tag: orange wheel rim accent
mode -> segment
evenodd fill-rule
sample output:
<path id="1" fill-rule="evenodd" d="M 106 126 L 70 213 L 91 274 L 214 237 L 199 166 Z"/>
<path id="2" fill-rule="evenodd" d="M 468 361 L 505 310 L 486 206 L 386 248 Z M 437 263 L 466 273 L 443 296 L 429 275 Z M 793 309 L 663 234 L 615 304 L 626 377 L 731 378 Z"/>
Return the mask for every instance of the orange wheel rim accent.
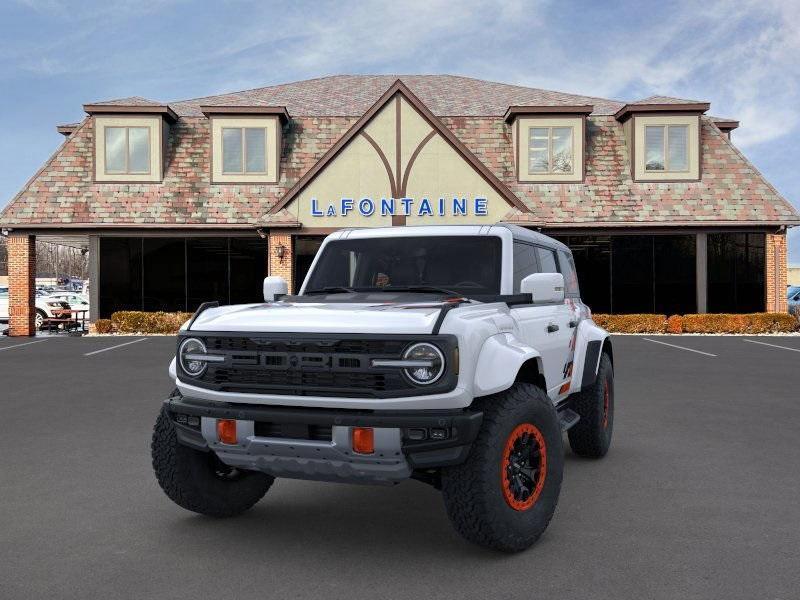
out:
<path id="1" fill-rule="evenodd" d="M 610 395 L 608 381 L 606 380 L 604 383 L 603 413 L 603 420 L 602 425 L 605 430 L 608 426 Z"/>
<path id="2" fill-rule="evenodd" d="M 501 462 L 501 486 L 505 500 L 510 507 L 518 511 L 526 511 L 534 505 L 540 496 L 544 486 L 547 470 L 547 457 L 545 440 L 539 429 L 531 424 L 525 423 L 516 427 L 507 438 L 503 451 Z"/>

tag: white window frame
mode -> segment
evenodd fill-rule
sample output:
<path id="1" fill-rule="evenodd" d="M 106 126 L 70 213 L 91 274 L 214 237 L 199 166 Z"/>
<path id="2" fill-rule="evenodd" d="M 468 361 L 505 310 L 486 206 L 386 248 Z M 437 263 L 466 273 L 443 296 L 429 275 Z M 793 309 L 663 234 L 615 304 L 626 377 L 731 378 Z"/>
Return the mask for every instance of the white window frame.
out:
<path id="1" fill-rule="evenodd" d="M 104 175 L 151 175 L 151 163 L 152 151 L 151 142 L 152 134 L 151 127 L 147 125 L 108 125 L 103 128 L 104 144 Z M 148 166 L 146 171 L 130 171 L 130 141 L 129 134 L 131 129 L 142 129 L 147 131 L 147 164 Z M 108 170 L 109 157 L 108 153 L 107 132 L 111 129 L 123 129 L 125 132 L 125 144 L 124 148 L 125 170 Z"/>
<path id="2" fill-rule="evenodd" d="M 269 129 L 264 126 L 222 126 L 220 140 L 222 147 L 222 155 L 223 161 L 221 171 L 222 175 L 266 175 L 269 171 Z M 264 149 L 264 170 L 256 171 L 251 171 L 247 170 L 247 155 L 246 132 L 249 129 L 261 130 L 263 135 Z M 224 134 L 226 130 L 239 130 L 241 133 L 241 144 L 242 170 L 236 171 L 229 171 L 224 169 L 224 157 L 225 147 Z"/>
<path id="3" fill-rule="evenodd" d="M 644 155 L 644 168 L 646 173 L 686 173 L 690 171 L 690 132 L 691 126 L 686 124 L 653 124 L 649 125 L 644 125 L 644 136 L 645 142 Z M 671 169 L 669 155 L 669 133 L 671 128 L 677 128 L 680 127 L 686 130 L 685 140 L 686 168 L 682 169 Z M 664 169 L 649 169 L 647 166 L 647 147 L 646 143 L 647 137 L 647 130 L 653 128 L 660 128 L 664 130 L 662 145 L 662 149 Z"/>
<path id="4" fill-rule="evenodd" d="M 575 133 L 574 126 L 568 125 L 540 125 L 532 124 L 527 130 L 528 155 L 527 168 L 527 172 L 529 176 L 553 175 L 573 175 L 575 171 L 575 150 L 573 141 Z M 571 169 L 568 171 L 553 171 L 553 129 L 570 129 L 570 161 Z M 531 171 L 530 165 L 531 161 L 531 146 L 530 137 L 535 129 L 546 129 L 548 141 L 547 144 L 547 151 L 548 167 L 546 171 Z"/>

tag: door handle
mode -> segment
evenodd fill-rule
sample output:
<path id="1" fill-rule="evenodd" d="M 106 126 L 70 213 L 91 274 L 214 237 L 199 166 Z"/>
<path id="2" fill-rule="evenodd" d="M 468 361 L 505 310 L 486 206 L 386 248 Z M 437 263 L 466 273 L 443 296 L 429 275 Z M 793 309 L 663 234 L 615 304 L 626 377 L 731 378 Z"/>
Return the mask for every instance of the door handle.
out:
<path id="1" fill-rule="evenodd" d="M 575 328 L 577 325 L 577 321 L 575 320 L 570 320 L 568 325 L 569 325 L 570 328 Z"/>
<path id="2" fill-rule="evenodd" d="M 547 326 L 547 328 L 546 329 L 548 333 L 552 333 L 557 331 L 559 330 L 559 326 L 557 324 L 551 323 Z"/>

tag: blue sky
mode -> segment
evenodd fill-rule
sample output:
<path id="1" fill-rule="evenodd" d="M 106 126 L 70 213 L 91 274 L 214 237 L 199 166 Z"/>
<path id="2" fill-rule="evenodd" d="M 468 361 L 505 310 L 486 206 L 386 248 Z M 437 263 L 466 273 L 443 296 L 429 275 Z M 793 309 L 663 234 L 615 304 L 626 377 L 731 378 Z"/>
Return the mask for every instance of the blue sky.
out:
<path id="1" fill-rule="evenodd" d="M 796 142 L 800 127 L 800 2 L 775 0 L 714 0 L 678 2 L 578 2 L 470 0 L 458 3 L 430 0 L 399 2 L 276 2 L 237 0 L 194 2 L 187 0 L 3 0 L 0 12 L 3 34 L 0 38 L 0 165 L 0 207 L 13 196 L 62 141 L 54 125 L 81 120 L 83 103 L 134 95 L 165 101 L 201 96 L 338 73 L 450 73 L 530 86 L 619 99 L 634 99 L 656 94 L 711 101 L 711 114 L 739 119 L 743 125 L 733 133 L 735 142 L 787 199 L 800 207 L 800 146 Z M 800 231 L 790 232 L 790 262 L 800 263 Z"/>

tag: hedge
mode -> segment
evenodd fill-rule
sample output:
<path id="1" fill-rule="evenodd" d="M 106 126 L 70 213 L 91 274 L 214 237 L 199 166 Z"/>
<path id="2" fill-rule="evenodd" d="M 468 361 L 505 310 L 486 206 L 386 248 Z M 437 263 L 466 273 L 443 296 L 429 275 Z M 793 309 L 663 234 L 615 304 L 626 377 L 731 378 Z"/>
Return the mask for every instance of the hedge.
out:
<path id="1" fill-rule="evenodd" d="M 172 334 L 177 333 L 181 325 L 191 317 L 192 313 L 179 312 L 175 313 L 159 312 L 127 311 L 121 311 L 111 314 L 111 322 L 115 331 L 121 333 L 151 333 Z"/>
<path id="2" fill-rule="evenodd" d="M 662 314 L 622 314 L 618 315 L 602 314 L 594 314 L 593 318 L 596 323 L 608 331 L 616 333 L 662 333 L 665 331 L 667 316 Z"/>
<path id="3" fill-rule="evenodd" d="M 620 315 L 596 314 L 592 317 L 597 324 L 613 333 L 649 333 L 653 334 L 668 333 L 730 333 L 749 334 L 791 332 L 800 330 L 800 320 L 795 316 L 785 313 L 754 313 L 750 314 L 695 314 L 679 315 L 647 314 L 626 314 Z M 99 333 L 107 333 L 113 331 L 121 333 L 150 333 L 173 334 L 177 332 L 182 324 L 191 317 L 192 313 L 177 313 L 130 311 L 120 311 L 112 314 L 111 319 L 100 319 L 95 322 L 95 330 Z"/>
<path id="4" fill-rule="evenodd" d="M 103 334 L 107 334 L 112 332 L 113 328 L 112 321 L 109 319 L 97 319 L 94 324 L 94 328 L 96 333 Z"/>
<path id="5" fill-rule="evenodd" d="M 797 317 L 786 313 L 752 313 L 750 314 L 698 314 L 674 315 L 642 314 L 618 315 L 596 314 L 592 316 L 597 324 L 613 333 L 670 333 L 674 334 L 685 333 L 727 333 L 748 334 L 792 332 L 800 330 L 800 322 Z"/>

